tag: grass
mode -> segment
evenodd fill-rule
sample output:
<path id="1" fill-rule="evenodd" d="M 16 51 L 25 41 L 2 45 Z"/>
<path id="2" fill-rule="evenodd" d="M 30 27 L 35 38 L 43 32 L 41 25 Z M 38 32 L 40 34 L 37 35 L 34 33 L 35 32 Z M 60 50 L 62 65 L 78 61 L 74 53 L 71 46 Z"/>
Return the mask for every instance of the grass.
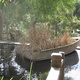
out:
<path id="1" fill-rule="evenodd" d="M 0 80 L 4 80 L 5 78 L 3 75 Z M 13 77 L 9 79 L 9 80 L 13 80 Z"/>
<path id="2" fill-rule="evenodd" d="M 4 76 L 2 76 L 2 78 L 0 80 L 3 80 L 4 78 Z"/>
<path id="3" fill-rule="evenodd" d="M 31 62 L 30 71 L 29 77 L 28 80 L 31 80 L 32 70 L 33 62 Z"/>
<path id="4" fill-rule="evenodd" d="M 38 78 L 40 80 L 47 80 L 45 79 L 48 75 L 48 72 L 46 72 L 44 73 L 39 75 Z"/>

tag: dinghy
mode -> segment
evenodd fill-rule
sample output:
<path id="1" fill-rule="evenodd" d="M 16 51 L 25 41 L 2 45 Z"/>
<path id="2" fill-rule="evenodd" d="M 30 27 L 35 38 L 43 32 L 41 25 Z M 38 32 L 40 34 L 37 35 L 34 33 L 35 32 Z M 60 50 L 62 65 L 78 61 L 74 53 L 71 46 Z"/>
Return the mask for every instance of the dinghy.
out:
<path id="1" fill-rule="evenodd" d="M 28 59 L 35 61 L 37 61 L 46 60 L 51 58 L 51 54 L 54 52 L 58 52 L 61 51 L 65 52 L 65 55 L 69 54 L 75 50 L 78 45 L 80 41 L 79 39 L 77 40 L 76 40 L 72 43 L 64 46 L 60 46 L 55 48 L 48 49 L 36 52 L 31 53 L 31 52 L 25 50 L 24 52 L 21 48 L 17 47 L 15 49 L 15 53 L 25 57 Z"/>

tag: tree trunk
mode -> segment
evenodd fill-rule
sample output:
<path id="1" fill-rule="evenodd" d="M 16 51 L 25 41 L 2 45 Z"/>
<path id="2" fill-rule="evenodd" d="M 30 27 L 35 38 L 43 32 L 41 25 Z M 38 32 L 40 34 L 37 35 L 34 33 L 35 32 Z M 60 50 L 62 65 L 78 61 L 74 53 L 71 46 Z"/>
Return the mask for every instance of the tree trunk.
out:
<path id="1" fill-rule="evenodd" d="M 1 12 L 0 13 L 0 40 L 4 39 L 3 38 L 3 16 Z"/>

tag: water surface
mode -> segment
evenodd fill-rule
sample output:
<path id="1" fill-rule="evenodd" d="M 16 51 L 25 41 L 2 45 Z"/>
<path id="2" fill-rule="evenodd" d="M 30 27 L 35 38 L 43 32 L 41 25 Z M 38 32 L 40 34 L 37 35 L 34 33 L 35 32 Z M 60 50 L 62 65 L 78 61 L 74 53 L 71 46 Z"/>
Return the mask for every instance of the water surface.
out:
<path id="1" fill-rule="evenodd" d="M 15 54 L 13 50 L 12 48 L 11 50 L 11 46 L 7 46 L 9 45 L 5 46 L 0 46 L 0 77 L 4 76 L 6 78 L 3 80 L 9 80 L 12 76 L 13 78 L 13 80 L 20 80 L 18 79 L 22 78 L 22 80 L 27 80 L 29 78 L 30 68 L 32 61 L 29 60 L 25 58 L 23 58 L 20 56 Z M 65 63 L 64 76 L 64 80 L 80 80 L 80 50 L 77 50 L 73 52 L 68 55 L 65 56 Z M 45 61 L 41 61 L 33 62 L 32 71 L 32 73 L 31 80 L 46 80 L 46 72 L 49 72 L 51 64 L 51 61 L 49 60 L 43 60 Z"/>

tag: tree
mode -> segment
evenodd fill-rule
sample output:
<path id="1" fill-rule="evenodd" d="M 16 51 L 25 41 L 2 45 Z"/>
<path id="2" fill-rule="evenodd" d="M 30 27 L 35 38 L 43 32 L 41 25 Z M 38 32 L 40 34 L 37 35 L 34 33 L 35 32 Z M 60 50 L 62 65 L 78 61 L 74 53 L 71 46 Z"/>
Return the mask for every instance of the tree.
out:
<path id="1" fill-rule="evenodd" d="M 3 38 L 3 16 L 1 12 L 0 13 L 0 40 L 4 39 Z"/>
<path id="2" fill-rule="evenodd" d="M 59 31 L 59 26 L 61 23 L 61 25 L 65 23 L 68 23 L 64 25 L 63 28 L 63 29 L 67 29 L 66 26 L 70 26 L 68 27 L 72 26 L 73 14 L 73 13 L 75 6 L 76 0 L 65 0 L 67 1 L 63 0 L 30 0 L 31 2 L 32 10 L 30 11 L 33 11 L 34 16 L 35 20 L 37 16 L 37 21 L 45 22 L 49 22 L 53 27 L 52 27 L 54 30 L 55 35 L 57 36 L 57 35 Z"/>
<path id="3" fill-rule="evenodd" d="M 50 27 L 49 28 L 54 30 L 54 34 L 57 35 L 59 32 L 60 34 L 61 28 L 62 30 L 66 29 L 70 29 L 68 27 L 68 25 L 71 29 L 73 27 L 70 27 L 72 24 L 73 17 L 73 13 L 75 6 L 74 6 L 76 2 L 76 0 L 0 0 L 1 1 L 0 5 L 1 3 L 0 8 L 1 8 L 3 13 L 4 13 L 4 22 L 6 23 L 4 23 L 6 27 L 10 28 L 14 28 L 14 30 L 17 26 L 17 29 L 21 30 L 30 28 L 31 25 L 34 25 L 35 27 L 36 23 L 46 23 L 50 25 Z"/>

